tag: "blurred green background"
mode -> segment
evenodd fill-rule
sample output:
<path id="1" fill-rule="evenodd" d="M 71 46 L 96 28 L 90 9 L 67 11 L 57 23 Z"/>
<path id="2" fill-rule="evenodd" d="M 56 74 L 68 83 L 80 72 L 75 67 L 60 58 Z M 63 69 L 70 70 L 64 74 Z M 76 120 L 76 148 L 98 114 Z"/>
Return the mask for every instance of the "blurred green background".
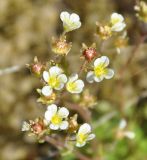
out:
<path id="1" fill-rule="evenodd" d="M 139 37 L 147 33 L 147 25 L 136 19 L 134 10 L 135 0 L 0 0 L 0 160 L 62 160 L 77 160 L 75 159 L 88 160 L 79 154 L 85 155 L 92 160 L 147 160 L 147 51 L 147 44 L 144 42 L 137 47 L 135 55 L 133 56 L 130 64 L 123 68 L 123 67 L 132 53 L 134 48 L 138 42 Z M 118 55 L 113 44 L 113 38 L 109 40 L 104 44 L 102 54 L 108 56 L 111 60 L 111 67 L 114 68 L 116 75 L 112 80 L 102 82 L 98 84 L 88 85 L 90 93 L 96 97 L 97 104 L 91 109 L 92 113 L 92 117 L 91 124 L 93 125 L 96 138 L 93 143 L 88 145 L 82 149 L 78 149 L 78 154 L 71 154 L 61 157 L 55 149 L 47 143 L 43 144 L 38 144 L 33 137 L 29 137 L 21 132 L 22 120 L 32 119 L 43 115 L 46 108 L 36 102 L 38 96 L 35 90 L 40 86 L 39 80 L 30 75 L 29 70 L 25 68 L 25 64 L 32 62 L 34 56 L 38 56 L 39 60 L 46 61 L 53 57 L 50 46 L 51 42 L 51 37 L 59 35 L 62 31 L 62 24 L 59 18 L 60 12 L 65 11 L 74 12 L 80 15 L 82 23 L 81 28 L 68 34 L 68 39 L 73 42 L 73 46 L 67 58 L 67 62 L 71 71 L 76 72 L 78 68 L 82 63 L 79 58 L 80 56 L 81 43 L 85 43 L 90 46 L 92 42 L 96 42 L 99 49 L 99 39 L 95 35 L 96 26 L 94 22 L 98 21 L 104 23 L 108 21 L 112 12 L 117 12 L 123 14 L 126 20 L 129 39 L 128 46 L 122 49 L 120 54 Z M 116 134 L 120 120 L 125 117 L 128 122 L 127 129 L 133 131 L 136 135 L 133 140 L 125 138 L 117 139 Z M 17 72 L 11 73 L 3 73 L 3 70 L 16 65 Z M 123 75 L 118 73 L 123 69 Z"/>

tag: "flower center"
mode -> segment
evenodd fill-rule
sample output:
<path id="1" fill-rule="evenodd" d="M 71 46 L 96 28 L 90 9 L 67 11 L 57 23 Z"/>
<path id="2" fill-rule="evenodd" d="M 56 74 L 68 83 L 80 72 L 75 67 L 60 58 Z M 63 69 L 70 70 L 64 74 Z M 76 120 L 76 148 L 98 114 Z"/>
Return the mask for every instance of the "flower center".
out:
<path id="1" fill-rule="evenodd" d="M 77 140 L 80 144 L 81 143 L 85 142 L 87 139 L 88 135 L 86 134 L 84 134 L 80 133 L 79 135 L 78 133 Z"/>
<path id="2" fill-rule="evenodd" d="M 76 90 L 77 86 L 76 86 L 75 82 L 68 82 L 67 85 L 67 89 L 70 91 Z"/>
<path id="3" fill-rule="evenodd" d="M 59 86 L 59 81 L 58 81 L 56 76 L 53 76 L 49 78 L 48 84 L 53 88 Z"/>
<path id="4" fill-rule="evenodd" d="M 107 73 L 107 69 L 105 68 L 103 64 L 101 64 L 99 65 L 94 68 L 94 72 L 97 77 L 98 77 Z"/>
<path id="5" fill-rule="evenodd" d="M 120 19 L 118 18 L 116 18 L 112 20 L 112 24 L 114 25 L 120 22 Z"/>
<path id="6" fill-rule="evenodd" d="M 58 115 L 56 114 L 52 117 L 51 122 L 56 125 L 57 125 L 61 123 L 62 122 L 62 118 Z"/>

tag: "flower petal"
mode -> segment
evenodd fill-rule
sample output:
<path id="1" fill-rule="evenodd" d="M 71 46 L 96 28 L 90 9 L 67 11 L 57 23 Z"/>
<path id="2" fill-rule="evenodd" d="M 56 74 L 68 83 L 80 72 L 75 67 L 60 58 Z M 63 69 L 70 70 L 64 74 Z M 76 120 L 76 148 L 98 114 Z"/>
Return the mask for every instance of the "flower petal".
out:
<path id="1" fill-rule="evenodd" d="M 104 78 L 104 76 L 103 75 L 98 77 L 94 76 L 94 80 L 97 82 L 101 82 Z"/>
<path id="2" fill-rule="evenodd" d="M 58 130 L 59 129 L 59 125 L 50 124 L 50 129 L 54 130 Z"/>
<path id="3" fill-rule="evenodd" d="M 84 123 L 84 124 L 80 126 L 78 133 L 79 135 L 79 133 L 86 134 L 90 133 L 91 131 L 91 127 L 88 123 Z"/>
<path id="4" fill-rule="evenodd" d="M 63 22 L 69 20 L 70 18 L 70 14 L 68 12 L 65 11 L 61 12 L 60 17 L 60 18 Z"/>
<path id="5" fill-rule="evenodd" d="M 45 82 L 48 82 L 49 78 L 49 73 L 46 71 L 44 71 L 43 74 L 43 78 Z"/>
<path id="6" fill-rule="evenodd" d="M 86 79 L 89 83 L 93 83 L 94 81 L 94 72 L 93 71 L 89 71 L 87 74 Z"/>
<path id="7" fill-rule="evenodd" d="M 62 130 L 66 130 L 68 127 L 69 123 L 66 121 L 62 121 L 61 125 L 60 126 L 61 131 Z"/>
<path id="8" fill-rule="evenodd" d="M 111 27 L 111 29 L 112 31 L 119 32 L 123 30 L 126 26 L 126 24 L 124 23 L 118 23 L 114 25 Z"/>
<path id="9" fill-rule="evenodd" d="M 60 74 L 58 77 L 59 81 L 62 83 L 66 83 L 67 82 L 67 78 L 65 74 Z"/>
<path id="10" fill-rule="evenodd" d="M 69 112 L 67 108 L 63 107 L 61 107 L 58 112 L 58 116 L 59 115 L 63 118 L 67 118 L 69 114 Z"/>
<path id="11" fill-rule="evenodd" d="M 84 85 L 84 82 L 81 80 L 77 80 L 75 83 L 77 87 L 76 86 L 75 93 L 81 93 L 83 89 Z"/>
<path id="12" fill-rule="evenodd" d="M 50 105 L 49 105 L 46 112 L 45 113 L 45 119 L 48 121 L 50 121 L 53 115 L 55 115 L 57 111 L 57 106 L 54 104 Z"/>
<path id="13" fill-rule="evenodd" d="M 83 147 L 86 143 L 87 142 L 79 143 L 77 141 L 76 146 L 79 147 Z"/>
<path id="14" fill-rule="evenodd" d="M 114 75 L 114 71 L 111 69 L 107 69 L 107 73 L 103 76 L 107 79 L 111 79 Z"/>
<path id="15" fill-rule="evenodd" d="M 73 22 L 78 22 L 80 19 L 79 15 L 78 15 L 74 13 L 73 12 L 70 16 L 70 21 Z"/>
<path id="16" fill-rule="evenodd" d="M 111 16 L 111 20 L 110 20 L 112 24 L 119 23 L 124 21 L 124 17 L 122 15 L 117 13 L 113 13 Z"/>
<path id="17" fill-rule="evenodd" d="M 72 82 L 76 81 L 78 78 L 78 74 L 74 73 L 76 74 L 72 74 L 69 78 L 69 81 Z"/>
<path id="18" fill-rule="evenodd" d="M 92 134 L 88 135 L 87 141 L 88 139 L 88 141 L 94 139 L 95 138 L 95 134 Z"/>
<path id="19" fill-rule="evenodd" d="M 50 68 L 49 71 L 50 76 L 55 76 L 59 75 L 63 72 L 62 69 L 56 66 L 54 66 Z"/>
<path id="20" fill-rule="evenodd" d="M 51 95 L 53 90 L 52 89 L 50 86 L 44 86 L 41 91 L 44 96 L 50 96 Z"/>
<path id="21" fill-rule="evenodd" d="M 102 66 L 107 67 L 109 64 L 109 58 L 106 56 L 100 56 L 102 57 L 98 58 L 94 61 L 94 65 L 95 67 L 99 65 L 104 65 Z"/>

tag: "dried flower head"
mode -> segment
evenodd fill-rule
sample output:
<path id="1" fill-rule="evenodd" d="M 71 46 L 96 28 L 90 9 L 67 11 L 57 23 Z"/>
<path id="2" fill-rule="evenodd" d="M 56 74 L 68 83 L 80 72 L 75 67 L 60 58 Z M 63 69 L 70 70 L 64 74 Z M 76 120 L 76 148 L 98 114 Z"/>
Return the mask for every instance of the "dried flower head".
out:
<path id="1" fill-rule="evenodd" d="M 96 31 L 98 36 L 103 40 L 106 40 L 111 37 L 112 34 L 111 27 L 107 25 L 104 25 L 104 26 L 100 24 L 98 22 L 96 23 L 97 27 Z"/>
<path id="2" fill-rule="evenodd" d="M 134 7 L 135 11 L 137 12 L 136 15 L 139 19 L 146 23 L 147 23 L 147 3 L 144 1 L 140 1 L 139 4 Z"/>
<path id="3" fill-rule="evenodd" d="M 52 41 L 52 50 L 55 54 L 62 55 L 67 55 L 71 49 L 72 45 L 72 43 L 70 42 L 68 43 L 66 39 L 66 36 L 61 36 L 57 39 L 56 40 L 53 36 Z"/>

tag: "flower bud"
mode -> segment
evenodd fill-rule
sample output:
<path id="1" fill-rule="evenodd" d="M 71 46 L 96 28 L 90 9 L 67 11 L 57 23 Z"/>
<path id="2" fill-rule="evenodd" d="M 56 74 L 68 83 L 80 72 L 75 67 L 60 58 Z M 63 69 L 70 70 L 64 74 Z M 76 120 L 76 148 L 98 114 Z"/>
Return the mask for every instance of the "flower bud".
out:
<path id="1" fill-rule="evenodd" d="M 55 54 L 62 55 L 67 55 L 69 52 L 72 46 L 72 43 L 71 42 L 69 43 L 66 42 L 66 36 L 61 36 L 57 39 L 56 40 L 53 36 L 52 41 L 52 50 Z"/>
<path id="2" fill-rule="evenodd" d="M 69 126 L 68 131 L 71 133 L 76 132 L 76 131 L 78 127 L 77 118 L 77 114 L 74 115 L 74 116 L 70 118 L 69 122 Z"/>
<path id="3" fill-rule="evenodd" d="M 44 65 L 40 62 L 38 60 L 36 56 L 34 59 L 34 63 L 30 64 L 27 64 L 27 67 L 30 69 L 31 73 L 38 77 L 40 77 L 45 69 L 45 65 Z"/>
<path id="4" fill-rule="evenodd" d="M 90 61 L 94 59 L 95 58 L 97 54 L 95 44 L 93 44 L 89 47 L 87 47 L 84 43 L 83 46 L 83 53 L 82 53 L 86 60 Z"/>

